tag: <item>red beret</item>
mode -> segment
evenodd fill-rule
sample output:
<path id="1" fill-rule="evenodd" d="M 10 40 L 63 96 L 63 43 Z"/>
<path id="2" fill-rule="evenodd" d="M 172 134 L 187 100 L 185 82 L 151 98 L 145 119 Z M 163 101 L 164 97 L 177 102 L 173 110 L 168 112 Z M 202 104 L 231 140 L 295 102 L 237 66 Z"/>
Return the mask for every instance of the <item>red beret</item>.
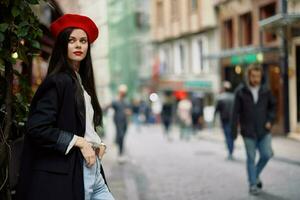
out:
<path id="1" fill-rule="evenodd" d="M 78 28 L 82 29 L 87 33 L 88 37 L 90 43 L 94 42 L 97 39 L 98 35 L 98 29 L 95 23 L 88 17 L 80 15 L 74 14 L 66 14 L 60 17 L 51 24 L 50 29 L 52 34 L 56 37 L 65 29 L 71 27 Z"/>

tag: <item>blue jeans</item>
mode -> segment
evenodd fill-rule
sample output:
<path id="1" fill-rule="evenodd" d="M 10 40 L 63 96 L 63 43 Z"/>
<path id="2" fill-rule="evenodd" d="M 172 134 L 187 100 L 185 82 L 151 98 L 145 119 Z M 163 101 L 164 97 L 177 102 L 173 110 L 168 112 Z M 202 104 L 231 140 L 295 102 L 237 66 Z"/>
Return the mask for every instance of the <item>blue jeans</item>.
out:
<path id="1" fill-rule="evenodd" d="M 246 150 L 247 160 L 247 165 L 248 179 L 250 186 L 255 185 L 256 185 L 257 181 L 257 180 L 263 169 L 266 165 L 269 160 L 273 155 L 273 151 L 271 145 L 271 134 L 268 134 L 259 140 L 254 139 L 245 137 L 243 138 L 244 140 Z M 260 156 L 259 160 L 257 164 L 255 164 L 256 151 L 256 147 L 258 149 Z"/>
<path id="2" fill-rule="evenodd" d="M 100 172 L 100 168 L 101 162 L 97 157 L 96 162 L 93 166 L 89 168 L 87 167 L 85 161 L 83 166 L 84 170 L 84 184 L 85 196 L 85 200 L 114 200 L 114 198 L 108 189 Z"/>
<path id="3" fill-rule="evenodd" d="M 190 138 L 192 131 L 192 127 L 190 125 L 186 125 L 184 122 L 180 122 L 180 139 L 186 139 L 186 140 L 190 139 Z"/>
<path id="4" fill-rule="evenodd" d="M 223 131 L 225 136 L 225 140 L 226 142 L 229 155 L 232 155 L 234 148 L 234 141 L 232 136 L 230 122 L 222 122 Z"/>
<path id="5" fill-rule="evenodd" d="M 141 126 L 140 115 L 135 113 L 135 114 L 132 115 L 132 119 L 137 129 L 139 130 L 140 126 Z"/>
<path id="6" fill-rule="evenodd" d="M 115 121 L 116 129 L 116 142 L 119 148 L 119 154 L 120 156 L 123 155 L 124 147 L 123 149 L 124 144 L 124 140 L 127 129 L 127 123 L 123 122 L 121 122 Z"/>

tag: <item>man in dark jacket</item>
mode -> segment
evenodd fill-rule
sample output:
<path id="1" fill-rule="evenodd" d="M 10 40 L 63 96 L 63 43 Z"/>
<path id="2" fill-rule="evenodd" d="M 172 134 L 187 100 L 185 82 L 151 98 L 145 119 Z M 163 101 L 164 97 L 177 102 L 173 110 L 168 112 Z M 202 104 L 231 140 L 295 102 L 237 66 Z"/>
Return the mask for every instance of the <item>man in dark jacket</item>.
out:
<path id="1" fill-rule="evenodd" d="M 130 106 L 128 102 L 126 100 L 127 90 L 128 90 L 126 85 L 123 84 L 119 86 L 118 91 L 118 99 L 112 102 L 112 105 L 111 105 L 115 112 L 113 117 L 116 129 L 116 143 L 118 144 L 119 150 L 119 156 L 118 161 L 123 164 L 126 160 L 123 154 L 123 149 L 124 140 L 126 133 L 128 125 L 129 117 L 131 113 Z"/>
<path id="2" fill-rule="evenodd" d="M 275 101 L 270 90 L 263 86 L 261 83 L 263 72 L 261 67 L 256 65 L 250 65 L 247 72 L 248 79 L 248 83 L 239 87 L 236 91 L 235 95 L 233 115 L 232 116 L 232 129 L 233 137 L 237 138 L 237 125 L 240 125 L 241 134 L 243 138 L 245 146 L 247 158 L 247 167 L 249 186 L 250 184 L 249 190 L 250 194 L 257 195 L 262 187 L 262 183 L 259 178 L 262 171 L 271 157 L 274 155 L 271 147 L 271 137 L 270 130 L 275 119 Z M 257 164 L 255 163 L 256 149 L 258 149 L 260 156 L 260 158 Z"/>
<path id="3" fill-rule="evenodd" d="M 173 98 L 170 92 L 165 92 L 165 98 L 162 107 L 161 114 L 160 112 L 162 124 L 164 127 L 164 131 L 165 135 L 169 141 L 170 140 L 171 140 L 170 132 L 170 128 L 172 123 L 174 112 L 174 103 Z"/>
<path id="4" fill-rule="evenodd" d="M 228 151 L 228 159 L 231 160 L 233 159 L 233 156 L 232 156 L 234 148 L 234 142 L 232 137 L 231 128 L 231 115 L 233 106 L 234 96 L 230 91 L 231 87 L 231 83 L 227 81 L 224 81 L 223 86 L 223 92 L 218 96 L 216 104 L 215 115 L 215 117 L 218 112 L 220 116 L 220 117 L 227 147 Z"/>

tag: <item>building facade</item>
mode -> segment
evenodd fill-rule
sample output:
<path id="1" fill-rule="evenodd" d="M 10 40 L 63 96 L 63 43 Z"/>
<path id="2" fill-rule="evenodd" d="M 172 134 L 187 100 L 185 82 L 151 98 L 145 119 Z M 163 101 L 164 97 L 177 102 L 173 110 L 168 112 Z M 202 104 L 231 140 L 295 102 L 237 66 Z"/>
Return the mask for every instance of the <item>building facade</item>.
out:
<path id="1" fill-rule="evenodd" d="M 123 1 L 113 0 L 108 0 L 108 10 L 109 40 L 109 64 L 111 75 L 111 88 L 115 95 L 119 84 L 125 84 L 128 86 L 130 99 L 140 94 L 140 85 L 145 86 L 150 73 L 150 59 L 151 47 L 148 45 L 149 41 L 149 18 L 149 12 L 148 8 L 149 0 L 127 0 Z"/>
<path id="2" fill-rule="evenodd" d="M 78 13 L 89 16 L 96 24 L 99 29 L 99 36 L 97 40 L 93 43 L 92 48 L 91 55 L 92 57 L 95 80 L 96 91 L 100 102 L 103 106 L 107 105 L 111 102 L 112 98 L 110 87 L 110 81 L 111 79 L 109 67 L 109 45 L 108 24 L 107 1 L 89 0 L 89 3 L 83 0 L 78 0 L 80 9 Z"/>
<path id="3" fill-rule="evenodd" d="M 193 93 L 203 98 L 206 105 L 212 105 L 215 94 L 218 93 L 220 84 L 219 75 L 219 67 L 218 60 L 213 56 L 219 52 L 219 39 L 218 35 L 216 15 L 212 1 L 200 0 L 152 0 L 151 11 L 151 34 L 155 52 L 153 56 L 153 79 L 155 87 L 158 91 L 180 91 L 182 90 Z"/>
<path id="4" fill-rule="evenodd" d="M 279 1 L 280 7 L 280 12 L 275 15 L 260 21 L 260 25 L 261 29 L 268 31 L 276 35 L 281 38 L 282 46 L 282 53 L 284 57 L 282 64 L 283 78 L 284 76 L 286 82 L 284 90 L 286 93 L 284 100 L 288 102 L 285 106 L 289 109 L 289 113 L 286 113 L 287 117 L 290 120 L 287 122 L 288 132 L 292 133 L 291 135 L 295 136 L 300 137 L 300 91 L 299 87 L 300 73 L 299 66 L 300 68 L 300 54 L 299 50 L 300 46 L 300 2 L 296 0 L 282 0 Z"/>

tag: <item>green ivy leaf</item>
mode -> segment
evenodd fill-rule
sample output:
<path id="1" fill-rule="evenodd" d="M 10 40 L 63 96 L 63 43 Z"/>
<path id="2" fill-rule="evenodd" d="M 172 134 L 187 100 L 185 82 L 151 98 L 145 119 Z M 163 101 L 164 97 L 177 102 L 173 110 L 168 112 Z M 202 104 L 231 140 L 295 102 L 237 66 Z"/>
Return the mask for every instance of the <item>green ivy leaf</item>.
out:
<path id="1" fill-rule="evenodd" d="M 13 64 L 16 64 L 16 59 L 15 59 L 10 56 L 6 58 L 7 61 Z"/>
<path id="2" fill-rule="evenodd" d="M 18 7 L 14 6 L 12 9 L 12 12 L 11 10 L 13 17 L 14 17 L 18 16 L 20 13 L 20 9 L 19 11 Z"/>
<path id="3" fill-rule="evenodd" d="M 18 31 L 18 35 L 17 33 L 18 37 L 24 37 L 28 35 L 28 33 L 29 27 L 22 27 L 24 28 L 20 28 Z"/>
<path id="4" fill-rule="evenodd" d="M 41 38 L 43 35 L 43 31 L 40 29 L 39 28 L 36 32 L 36 36 L 39 38 Z"/>
<path id="5" fill-rule="evenodd" d="M 0 73 L 5 70 L 4 62 L 1 58 L 0 61 Z"/>
<path id="6" fill-rule="evenodd" d="M 26 49 L 24 47 L 20 47 L 22 48 L 19 48 L 17 52 L 18 52 L 19 58 L 21 60 L 26 64 L 27 64 L 28 66 L 29 62 L 26 52 Z"/>
<path id="7" fill-rule="evenodd" d="M 39 0 L 27 0 L 28 3 L 33 4 L 38 4 L 39 2 Z"/>
<path id="8" fill-rule="evenodd" d="M 4 34 L 2 33 L 0 33 L 0 42 L 3 42 L 5 38 Z"/>
<path id="9" fill-rule="evenodd" d="M 17 26 L 22 27 L 29 25 L 27 21 L 23 21 Z"/>
<path id="10" fill-rule="evenodd" d="M 9 25 L 6 23 L 1 23 L 0 26 L 0 32 L 5 32 L 7 29 Z"/>
<path id="11" fill-rule="evenodd" d="M 31 43 L 32 47 L 37 48 L 35 49 L 40 49 L 41 47 L 39 42 L 35 40 L 34 39 Z"/>
<path id="12" fill-rule="evenodd" d="M 0 74 L 5 71 L 5 66 L 1 64 L 0 65 Z"/>

